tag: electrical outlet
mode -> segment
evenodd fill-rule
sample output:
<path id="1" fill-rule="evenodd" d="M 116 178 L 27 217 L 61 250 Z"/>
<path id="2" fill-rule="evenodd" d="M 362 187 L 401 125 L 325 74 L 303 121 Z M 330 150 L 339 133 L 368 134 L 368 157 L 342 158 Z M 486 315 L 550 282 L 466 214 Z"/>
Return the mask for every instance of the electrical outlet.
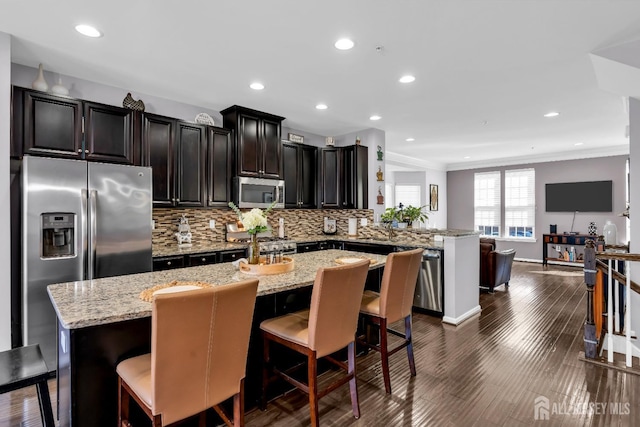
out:
<path id="1" fill-rule="evenodd" d="M 155 220 L 152 220 L 152 225 L 151 223 L 152 227 L 152 230 L 155 230 L 156 227 Z"/>
<path id="2" fill-rule="evenodd" d="M 364 227 L 366 227 L 368 224 L 368 219 L 366 218 L 361 218 L 360 221 L 360 225 Z"/>
<path id="3" fill-rule="evenodd" d="M 209 221 L 210 230 L 211 228 L 212 230 L 215 229 L 215 219 L 214 221 L 213 219 Z"/>

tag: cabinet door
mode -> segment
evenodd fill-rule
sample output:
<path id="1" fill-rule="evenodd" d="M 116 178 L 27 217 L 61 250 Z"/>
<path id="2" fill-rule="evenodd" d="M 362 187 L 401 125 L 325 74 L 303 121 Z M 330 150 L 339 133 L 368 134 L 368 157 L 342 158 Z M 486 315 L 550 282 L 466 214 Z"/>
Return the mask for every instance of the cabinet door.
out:
<path id="1" fill-rule="evenodd" d="M 300 201 L 298 182 L 298 147 L 291 144 L 282 144 L 283 166 L 283 172 L 285 184 L 285 208 L 295 208 L 299 207 Z"/>
<path id="2" fill-rule="evenodd" d="M 260 155 L 261 159 L 261 175 L 266 178 L 282 179 L 282 144 L 280 136 L 281 130 L 280 122 L 266 119 L 261 119 L 261 143 L 260 145 L 261 151 Z"/>
<path id="3" fill-rule="evenodd" d="M 178 122 L 177 127 L 177 135 L 176 139 L 177 147 L 176 180 L 176 206 L 204 207 L 205 189 L 204 190 L 205 178 L 206 142 L 204 126 L 182 122 Z"/>
<path id="4" fill-rule="evenodd" d="M 180 255 L 181 256 L 172 256 L 160 258 L 155 258 L 152 263 L 153 267 L 153 271 L 159 271 L 172 269 L 177 268 L 181 268 L 185 266 L 184 256 Z"/>
<path id="5" fill-rule="evenodd" d="M 313 208 L 317 207 L 317 147 L 301 146 L 299 149 L 298 165 L 299 177 L 298 185 L 299 189 L 300 208 Z"/>
<path id="6" fill-rule="evenodd" d="M 230 132 L 225 129 L 208 127 L 207 150 L 207 166 L 208 168 L 206 176 L 207 198 L 207 206 L 212 207 L 226 207 L 231 198 L 230 190 L 231 186 L 231 147 Z"/>
<path id="7" fill-rule="evenodd" d="M 188 266 L 197 266 L 204 265 L 213 264 L 218 262 L 218 253 L 207 253 L 205 254 L 196 254 L 188 256 L 189 262 Z"/>
<path id="8" fill-rule="evenodd" d="M 340 166 L 340 158 L 341 150 L 338 148 L 325 148 L 321 150 L 321 181 L 320 185 L 321 199 L 320 208 L 340 208 L 340 182 L 339 178 Z"/>
<path id="9" fill-rule="evenodd" d="M 152 167 L 153 183 L 153 201 L 154 207 L 166 207 L 175 205 L 174 184 L 175 144 L 176 120 L 164 117 L 148 114 L 144 114 L 143 119 L 143 144 L 146 148 L 147 155 L 145 165 Z"/>
<path id="10" fill-rule="evenodd" d="M 24 153 L 68 158 L 82 158 L 83 154 L 82 141 L 82 114 L 81 101 L 50 95 L 34 91 L 24 91 Z"/>
<path id="11" fill-rule="evenodd" d="M 134 110 L 88 102 L 84 102 L 85 131 L 84 140 L 85 159 L 133 165 L 133 136 Z"/>
<path id="12" fill-rule="evenodd" d="M 342 148 L 342 164 L 340 176 L 342 193 L 341 204 L 341 208 L 355 208 L 355 174 L 356 170 L 355 155 L 355 147 L 353 146 Z"/>
<path id="13" fill-rule="evenodd" d="M 237 167 L 238 175 L 244 176 L 259 177 L 262 169 L 262 163 L 260 157 L 261 151 L 259 146 L 260 140 L 259 124 L 260 120 L 256 117 L 243 114 L 239 116 L 237 141 L 238 145 L 237 150 Z"/>

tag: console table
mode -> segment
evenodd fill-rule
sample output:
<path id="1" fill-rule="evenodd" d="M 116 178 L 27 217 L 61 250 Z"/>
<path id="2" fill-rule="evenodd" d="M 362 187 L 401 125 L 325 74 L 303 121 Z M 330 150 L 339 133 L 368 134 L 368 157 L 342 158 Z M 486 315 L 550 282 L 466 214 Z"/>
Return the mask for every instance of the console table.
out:
<path id="1" fill-rule="evenodd" d="M 548 244 L 553 244 L 569 246 L 584 246 L 587 240 L 595 240 L 596 236 L 580 234 L 543 234 L 542 247 L 542 255 L 543 265 L 547 265 L 547 259 L 562 261 L 566 260 L 555 258 L 548 258 Z"/>

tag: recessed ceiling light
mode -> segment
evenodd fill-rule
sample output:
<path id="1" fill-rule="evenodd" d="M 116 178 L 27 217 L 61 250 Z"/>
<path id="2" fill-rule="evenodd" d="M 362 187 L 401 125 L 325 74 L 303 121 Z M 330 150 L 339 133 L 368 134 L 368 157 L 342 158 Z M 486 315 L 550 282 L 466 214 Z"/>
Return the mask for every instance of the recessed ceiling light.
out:
<path id="1" fill-rule="evenodd" d="M 413 138 L 407 138 L 406 141 L 408 142 L 412 142 L 416 140 Z"/>
<path id="2" fill-rule="evenodd" d="M 335 42 L 334 46 L 338 49 L 341 50 L 348 50 L 354 47 L 354 42 L 351 40 L 347 38 L 342 38 Z"/>
<path id="3" fill-rule="evenodd" d="M 75 26 L 75 30 L 80 33 L 88 37 L 97 38 L 102 36 L 102 33 L 94 27 L 89 25 L 84 24 L 80 24 Z"/>
<path id="4" fill-rule="evenodd" d="M 551 118 L 551 117 L 555 117 L 559 116 L 560 113 L 558 112 L 550 112 L 545 114 L 544 113 L 544 117 Z"/>
<path id="5" fill-rule="evenodd" d="M 584 144 L 583 142 L 578 142 L 573 145 L 577 146 L 580 146 Z"/>
<path id="6" fill-rule="evenodd" d="M 373 121 L 376 121 L 381 119 L 382 117 L 378 115 L 371 115 L 369 119 Z"/>
<path id="7" fill-rule="evenodd" d="M 472 157 L 468 156 L 465 156 L 464 159 L 469 159 Z"/>
<path id="8" fill-rule="evenodd" d="M 319 103 L 321 104 L 317 104 L 315 108 L 319 110 L 325 110 L 329 107 L 325 104 Z"/>
<path id="9" fill-rule="evenodd" d="M 399 80 L 399 82 L 404 83 L 410 83 L 414 81 L 415 81 L 415 77 L 411 75 L 403 75 Z"/>
<path id="10" fill-rule="evenodd" d="M 264 89 L 264 85 L 258 82 L 255 82 L 250 84 L 250 88 L 254 89 L 255 90 L 262 90 Z"/>

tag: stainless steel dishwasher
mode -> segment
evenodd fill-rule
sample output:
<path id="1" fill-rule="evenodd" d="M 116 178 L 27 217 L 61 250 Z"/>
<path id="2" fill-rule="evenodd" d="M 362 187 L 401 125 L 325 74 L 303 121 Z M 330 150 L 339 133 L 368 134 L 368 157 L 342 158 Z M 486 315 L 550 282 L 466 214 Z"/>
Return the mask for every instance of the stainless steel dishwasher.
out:
<path id="1" fill-rule="evenodd" d="M 444 282 L 443 271 L 443 255 L 442 250 L 428 249 L 423 252 L 423 256 L 416 286 L 413 305 L 417 308 L 425 311 L 429 314 L 442 316 L 444 309 L 444 290 L 443 286 Z"/>

